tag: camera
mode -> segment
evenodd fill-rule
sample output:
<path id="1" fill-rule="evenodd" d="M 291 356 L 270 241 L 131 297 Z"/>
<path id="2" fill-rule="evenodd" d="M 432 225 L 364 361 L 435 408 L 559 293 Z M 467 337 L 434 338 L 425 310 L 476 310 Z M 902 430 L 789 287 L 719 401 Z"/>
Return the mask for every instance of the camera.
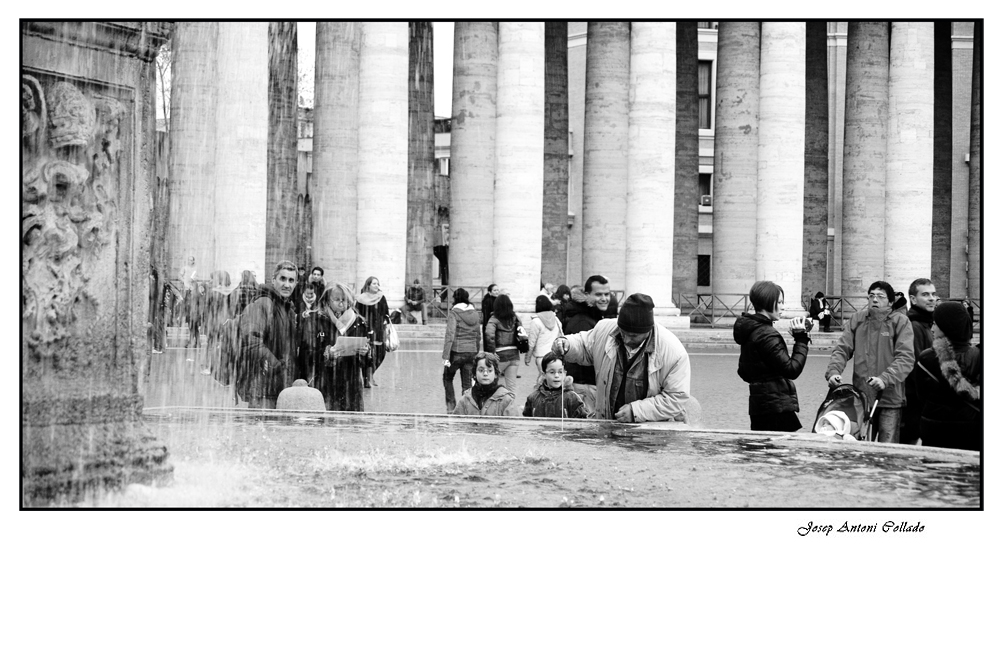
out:
<path id="1" fill-rule="evenodd" d="M 810 318 L 806 318 L 804 319 L 804 323 L 805 331 L 807 332 L 811 331 L 814 325 L 814 321 Z"/>

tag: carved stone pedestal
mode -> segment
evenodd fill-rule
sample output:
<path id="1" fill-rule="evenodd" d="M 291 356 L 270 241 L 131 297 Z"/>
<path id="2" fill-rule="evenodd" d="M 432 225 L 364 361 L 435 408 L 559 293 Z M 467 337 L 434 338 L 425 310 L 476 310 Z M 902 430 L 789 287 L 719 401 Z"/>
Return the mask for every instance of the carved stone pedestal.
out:
<path id="1" fill-rule="evenodd" d="M 153 204 L 155 128 L 154 60 L 170 26 L 154 23 L 22 22 L 21 128 L 22 134 L 21 360 L 22 364 L 22 502 L 26 505 L 77 502 L 89 494 L 137 481 L 148 484 L 169 481 L 172 473 L 165 447 L 157 446 L 142 424 L 140 383 L 146 361 L 150 229 Z"/>

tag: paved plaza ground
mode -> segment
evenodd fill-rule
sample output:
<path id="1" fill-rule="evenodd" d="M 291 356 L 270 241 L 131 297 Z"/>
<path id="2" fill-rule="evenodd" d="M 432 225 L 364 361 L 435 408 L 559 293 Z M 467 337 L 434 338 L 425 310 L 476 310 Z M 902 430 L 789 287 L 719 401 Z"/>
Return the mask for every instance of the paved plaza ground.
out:
<path id="1" fill-rule="evenodd" d="M 389 354 L 375 376 L 377 386 L 363 392 L 366 412 L 443 414 L 445 409 L 442 375 L 441 344 L 435 340 L 405 340 L 400 350 Z M 688 346 L 692 369 L 691 394 L 699 400 L 702 410 L 701 426 L 708 428 L 749 430 L 747 384 L 737 376 L 738 348 L 712 345 Z M 171 406 L 200 407 L 235 407 L 232 389 L 223 387 L 210 376 L 201 374 L 205 357 L 205 348 L 194 350 L 169 346 L 163 355 L 152 355 L 145 402 L 147 409 Z M 830 352 L 816 351 L 810 353 L 804 372 L 796 382 L 800 406 L 799 416 L 805 432 L 810 430 L 820 404 L 826 395 L 827 387 L 823 378 Z M 515 394 L 522 407 L 536 380 L 536 372 L 522 367 Z M 454 381 L 457 394 L 461 391 L 460 375 L 456 374 Z"/>

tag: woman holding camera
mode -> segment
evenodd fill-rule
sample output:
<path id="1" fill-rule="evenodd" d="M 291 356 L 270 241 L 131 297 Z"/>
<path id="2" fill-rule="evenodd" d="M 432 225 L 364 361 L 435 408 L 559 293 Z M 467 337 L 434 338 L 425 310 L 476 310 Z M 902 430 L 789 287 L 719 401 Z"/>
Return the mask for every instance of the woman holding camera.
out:
<path id="1" fill-rule="evenodd" d="M 782 431 L 795 432 L 802 426 L 796 414 L 799 409 L 794 381 L 801 373 L 807 358 L 809 337 L 807 332 L 812 323 L 801 317 L 791 319 L 791 330 L 794 340 L 793 350 L 790 357 L 784 338 L 772 324 L 781 318 L 784 301 L 783 288 L 770 281 L 757 281 L 751 288 L 749 295 L 755 314 L 743 313 L 734 324 L 734 340 L 741 345 L 738 373 L 750 386 L 749 409 L 752 430 Z"/>

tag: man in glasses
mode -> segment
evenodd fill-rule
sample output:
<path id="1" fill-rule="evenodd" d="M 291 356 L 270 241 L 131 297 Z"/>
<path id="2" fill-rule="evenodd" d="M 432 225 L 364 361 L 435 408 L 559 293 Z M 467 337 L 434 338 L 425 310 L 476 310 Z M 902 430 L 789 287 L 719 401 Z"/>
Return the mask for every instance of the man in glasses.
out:
<path id="1" fill-rule="evenodd" d="M 832 388 L 842 382 L 841 375 L 849 359 L 854 359 L 852 385 L 867 396 L 871 407 L 878 392 L 882 393 L 873 422 L 873 438 L 881 442 L 899 443 L 900 437 L 900 421 L 905 399 L 904 381 L 914 366 L 914 337 L 912 325 L 906 314 L 907 301 L 901 294 L 897 300 L 891 285 L 885 281 L 875 281 L 868 289 L 868 305 L 851 316 L 831 357 L 825 376 Z"/>

